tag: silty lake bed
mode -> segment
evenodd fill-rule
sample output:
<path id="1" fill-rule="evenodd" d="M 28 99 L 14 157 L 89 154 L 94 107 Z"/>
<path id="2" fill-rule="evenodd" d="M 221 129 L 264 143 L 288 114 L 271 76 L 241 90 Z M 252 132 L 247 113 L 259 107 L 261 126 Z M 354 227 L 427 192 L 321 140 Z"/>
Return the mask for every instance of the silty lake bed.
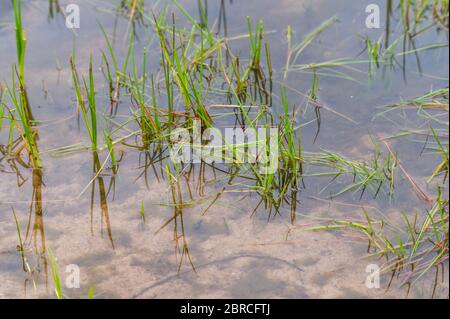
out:
<path id="1" fill-rule="evenodd" d="M 26 35 L 26 53 L 22 77 L 17 51 L 17 20 L 12 1 L 0 2 L 0 298 L 86 298 L 91 290 L 96 298 L 448 298 L 448 3 L 444 1 L 416 1 L 405 9 L 399 1 L 322 0 L 242 1 L 25 1 L 21 1 L 21 18 Z M 251 163 L 177 165 L 169 158 L 170 132 L 179 127 L 191 129 L 193 119 L 201 120 L 203 132 L 210 124 L 220 128 L 277 127 L 279 131 L 279 165 L 276 174 L 262 175 Z M 80 29 L 67 29 L 64 9 L 70 2 L 80 7 Z M 380 7 L 380 29 L 366 28 L 367 6 L 374 3 Z M 80 288 L 65 287 L 68 265 L 80 267 Z M 56 268 L 62 284 L 61 296 L 54 290 Z M 381 270 L 379 285 L 370 275 L 377 266 Z"/>

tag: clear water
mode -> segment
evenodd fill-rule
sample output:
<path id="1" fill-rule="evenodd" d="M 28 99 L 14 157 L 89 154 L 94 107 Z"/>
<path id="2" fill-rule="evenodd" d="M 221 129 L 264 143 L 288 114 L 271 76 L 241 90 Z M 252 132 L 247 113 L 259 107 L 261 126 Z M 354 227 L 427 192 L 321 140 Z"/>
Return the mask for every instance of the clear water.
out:
<path id="1" fill-rule="evenodd" d="M 115 297 L 128 298 L 371 298 L 404 298 L 407 290 L 394 281 L 391 289 L 369 289 L 365 286 L 367 265 L 384 261 L 366 258 L 366 241 L 350 234 L 319 232 L 303 232 L 291 228 L 289 209 L 268 221 L 268 212 L 261 207 L 251 216 L 259 201 L 258 196 L 227 193 L 202 217 L 209 202 L 205 200 L 183 209 L 184 235 L 195 270 L 185 257 L 178 272 L 180 261 L 173 235 L 175 225 L 171 222 L 165 229 L 159 229 L 173 214 L 173 209 L 162 204 L 171 202 L 167 181 L 161 177 L 160 168 L 143 170 L 143 153 L 126 148 L 115 183 L 115 191 L 107 197 L 107 215 L 101 208 L 101 189 L 94 188 L 95 201 L 93 215 L 90 211 L 92 188 L 88 186 L 94 176 L 92 155 L 86 151 L 57 158 L 50 151 L 63 146 L 89 142 L 85 130 L 78 127 L 74 93 L 72 89 L 69 59 L 75 44 L 78 64 L 85 73 L 91 51 L 96 67 L 100 66 L 100 50 L 106 50 L 106 44 L 97 23 L 102 25 L 110 36 L 115 35 L 115 47 L 123 59 L 126 43 L 127 17 L 116 17 L 117 1 L 72 0 L 81 7 L 81 28 L 74 34 L 64 26 L 62 15 L 49 16 L 48 1 L 23 1 L 23 18 L 28 40 L 26 70 L 28 92 L 35 118 L 39 119 L 39 147 L 43 155 L 42 216 L 36 213 L 34 198 L 36 187 L 31 170 L 19 168 L 24 181 L 19 187 L 14 165 L 5 158 L 0 159 L 0 298 L 47 297 L 53 295 L 50 265 L 35 252 L 49 247 L 57 257 L 62 279 L 66 265 L 77 264 L 81 272 L 81 288 L 63 291 L 70 298 L 86 296 L 89 289 L 94 286 L 97 298 Z M 356 160 L 368 159 L 373 148 L 369 135 L 379 139 L 408 129 L 427 128 L 427 122 L 411 113 L 392 115 L 392 122 L 377 116 L 385 105 L 420 96 L 432 89 L 448 87 L 448 47 L 419 52 L 422 74 L 413 55 L 406 57 L 406 74 L 399 65 L 393 69 L 377 70 L 372 79 L 368 80 L 367 65 L 358 68 L 362 72 L 350 72 L 355 81 L 319 75 L 319 99 L 328 109 L 321 112 L 321 130 L 316 142 L 317 124 L 306 125 L 303 132 L 304 152 L 332 151 Z M 263 19 L 271 47 L 276 83 L 282 80 L 287 51 L 286 29 L 289 24 L 293 30 L 293 39 L 296 43 L 328 18 L 336 16 L 340 21 L 326 31 L 302 54 L 300 64 L 315 63 L 339 58 L 366 59 L 363 39 L 366 35 L 375 41 L 384 34 L 384 29 L 370 30 L 365 27 L 367 4 L 377 2 L 384 12 L 386 2 L 379 0 L 307 0 L 253 1 L 225 1 L 228 36 L 236 36 L 247 33 L 246 17 Z M 401 211 L 423 214 L 427 207 L 414 193 L 406 181 L 401 181 L 392 200 L 382 193 L 377 199 L 351 192 L 333 200 L 326 200 L 329 194 L 348 185 L 349 179 L 340 179 L 321 193 L 331 177 L 306 177 L 297 211 L 299 225 L 315 225 L 313 218 L 361 219 L 363 206 L 375 215 L 380 213 L 401 224 Z M 406 169 L 426 192 L 434 195 L 436 187 L 425 182 L 440 162 L 438 156 L 421 153 L 423 145 L 410 138 L 391 141 Z M 16 60 L 13 14 L 10 1 L 0 1 L 0 81 L 10 81 L 11 66 Z M 30 217 L 31 227 L 26 240 L 28 262 L 36 267 L 33 276 L 23 271 L 21 257 L 17 250 L 18 238 L 10 207 L 15 209 L 24 238 Z M 149 28 L 139 24 L 135 32 L 140 36 L 136 51 L 145 46 L 151 47 L 149 69 L 157 70 L 159 62 L 158 44 Z M 291 72 L 286 85 L 300 92 L 309 92 L 312 81 L 312 74 Z M 448 34 L 433 30 L 417 39 L 417 47 L 438 43 L 448 43 Z M 189 187 L 195 201 L 204 199 L 196 190 L 199 181 L 197 168 L 190 181 L 182 184 L 184 200 L 190 202 Z M 412 288 L 410 296 L 428 298 L 431 292 L 432 281 L 425 279 Z M 221 1 L 208 1 L 208 16 L 210 23 L 218 22 Z M 106 83 L 97 69 L 99 97 L 107 109 Z M 246 55 L 248 44 L 244 39 L 231 42 L 232 51 Z M 204 194 L 212 196 L 222 189 L 223 183 L 207 183 Z M 448 297 L 448 267 L 446 279 L 438 288 L 437 297 Z M 288 97 L 292 104 L 302 105 L 304 98 L 291 89 Z M 397 10 L 391 22 L 393 39 L 401 27 Z M 196 1 L 180 1 L 188 11 L 198 17 Z M 314 120 L 315 113 L 307 110 L 298 120 L 302 124 Z M 125 101 L 120 105 L 119 118 L 128 112 L 130 105 Z M 99 177 L 107 189 L 112 177 L 106 172 Z M 169 0 L 169 11 L 175 11 L 181 23 L 187 23 Z M 142 202 L 146 213 L 145 225 L 139 215 Z M 212 171 L 206 170 L 206 178 L 212 180 Z M 387 275 L 381 279 L 384 287 L 389 280 Z M 0 144 L 7 142 L 2 131 Z M 309 175 L 319 168 L 308 167 Z M 153 3 L 145 1 L 149 11 Z M 102 164 L 106 154 L 99 154 Z M 387 26 L 385 16 L 381 26 Z M 163 7 L 160 1 L 155 10 Z M 147 174 L 147 186 L 143 175 Z"/>

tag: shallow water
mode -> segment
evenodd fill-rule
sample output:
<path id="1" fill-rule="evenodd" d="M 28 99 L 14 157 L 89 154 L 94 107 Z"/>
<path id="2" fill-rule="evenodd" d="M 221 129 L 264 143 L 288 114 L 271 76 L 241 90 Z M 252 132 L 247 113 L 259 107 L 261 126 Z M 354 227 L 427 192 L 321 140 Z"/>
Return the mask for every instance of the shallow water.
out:
<path id="1" fill-rule="evenodd" d="M 100 50 L 106 50 L 106 44 L 98 26 L 97 19 L 110 36 L 116 35 L 115 45 L 122 60 L 126 44 L 127 18 L 114 16 L 115 2 L 108 1 L 72 0 L 81 7 L 81 28 L 74 34 L 65 27 L 63 16 L 48 17 L 48 1 L 23 1 L 23 18 L 28 39 L 26 73 L 28 92 L 35 118 L 39 119 L 39 146 L 43 156 L 42 186 L 33 184 L 32 171 L 24 169 L 19 170 L 26 180 L 20 187 L 12 163 L 3 157 L 0 162 L 0 298 L 48 297 L 53 295 L 50 265 L 32 251 L 50 248 L 57 257 L 62 279 L 66 265 L 75 264 L 80 267 L 81 288 L 63 290 L 67 297 L 76 298 L 87 295 L 89 288 L 95 287 L 95 297 L 146 298 L 405 298 L 407 291 L 395 281 L 389 291 L 384 290 L 391 276 L 382 277 L 382 289 L 369 289 L 365 286 L 367 265 L 384 262 L 377 259 L 366 258 L 367 242 L 353 234 L 299 231 L 291 227 L 289 207 L 280 215 L 268 220 L 268 212 L 261 207 L 251 216 L 260 199 L 253 194 L 225 193 L 205 216 L 201 215 L 226 182 L 213 182 L 213 170 L 205 170 L 207 182 L 203 194 L 196 189 L 200 183 L 198 166 L 190 179 L 181 183 L 184 202 L 199 202 L 183 209 L 184 237 L 192 263 L 181 256 L 176 250 L 174 231 L 180 232 L 180 225 L 169 224 L 166 228 L 160 229 L 173 214 L 173 208 L 160 205 L 171 203 L 170 187 L 159 168 L 143 170 L 143 153 L 126 148 L 115 182 L 115 188 L 106 199 L 107 214 L 102 204 L 101 182 L 107 189 L 111 179 L 109 170 L 96 178 L 94 209 L 91 216 L 91 184 L 94 158 L 88 151 L 57 158 L 51 151 L 59 147 L 88 142 L 87 132 L 78 128 L 75 97 L 72 87 L 69 60 L 75 42 L 78 65 L 85 72 L 92 51 L 96 67 L 100 65 Z M 380 70 L 369 80 L 366 72 L 353 72 L 354 81 L 319 75 L 319 100 L 329 108 L 321 111 L 320 133 L 316 141 L 317 125 L 307 125 L 302 132 L 304 152 L 333 151 L 356 160 L 367 160 L 373 148 L 369 135 L 380 138 L 396 134 L 403 129 L 427 128 L 427 123 L 407 111 L 392 118 L 396 123 L 375 116 L 383 110 L 382 106 L 421 96 L 431 89 L 448 87 L 448 47 L 419 52 L 422 74 L 413 55 L 408 55 L 406 73 L 400 68 Z M 384 29 L 370 30 L 365 27 L 366 4 L 378 2 L 384 13 L 385 1 L 375 0 L 308 0 L 256 1 L 225 1 L 228 35 L 236 36 L 247 33 L 246 16 L 264 21 L 271 48 L 276 80 L 281 81 L 287 53 L 286 28 L 291 24 L 296 42 L 328 18 L 336 16 L 340 21 L 321 35 L 301 56 L 301 64 L 365 56 L 363 36 L 368 35 L 375 41 L 384 33 Z M 400 223 L 402 212 L 424 214 L 427 206 L 402 179 L 393 199 L 383 193 L 375 199 L 367 194 L 360 200 L 360 193 L 349 193 L 330 201 L 325 198 L 345 187 L 351 179 L 342 178 L 322 192 L 330 181 L 330 177 L 305 177 L 305 188 L 301 190 L 297 224 L 315 225 L 313 218 L 352 219 L 361 220 L 362 207 Z M 422 154 L 423 144 L 404 139 L 391 142 L 409 173 L 427 193 L 434 194 L 436 187 L 426 182 L 440 162 L 436 155 Z M 12 7 L 8 0 L 0 2 L 0 81 L 10 81 L 11 66 L 16 60 Z M 11 207 L 15 210 L 24 237 L 30 217 L 31 223 L 26 254 L 30 264 L 38 265 L 32 277 L 36 282 L 35 290 L 29 274 L 23 271 L 21 257 L 17 250 L 18 238 Z M 306 93 L 311 88 L 312 74 L 291 72 L 286 85 Z M 150 29 L 138 24 L 136 31 L 140 40 L 136 49 L 158 47 Z M 417 40 L 416 47 L 449 42 L 446 33 L 432 31 Z M 412 288 L 410 297 L 429 298 L 433 282 L 425 278 Z M 208 17 L 211 24 L 218 20 L 221 1 L 208 1 Z M 42 194 L 42 216 L 30 212 L 33 196 L 40 190 Z M 231 44 L 233 51 L 246 55 L 248 43 L 238 39 Z M 107 109 L 106 84 L 98 70 L 100 98 Z M 437 289 L 437 297 L 448 298 L 448 266 L 445 280 Z M 150 69 L 158 69 L 159 52 L 150 52 Z M 304 98 L 290 90 L 289 101 L 301 106 Z M 188 11 L 197 16 L 196 2 L 181 1 Z M 315 119 L 314 112 L 305 112 L 300 120 L 303 124 Z M 125 100 L 120 106 L 118 118 L 128 113 L 129 106 Z M 169 3 L 169 12 L 175 11 L 182 22 L 187 23 L 174 6 Z M 144 224 L 139 213 L 143 203 L 147 219 Z M 6 144 L 3 130 L 0 136 L 0 144 Z M 309 175 L 320 168 L 307 167 Z M 394 19 L 392 24 L 398 28 L 400 22 Z M 105 154 L 100 154 L 100 163 L 106 159 Z"/>

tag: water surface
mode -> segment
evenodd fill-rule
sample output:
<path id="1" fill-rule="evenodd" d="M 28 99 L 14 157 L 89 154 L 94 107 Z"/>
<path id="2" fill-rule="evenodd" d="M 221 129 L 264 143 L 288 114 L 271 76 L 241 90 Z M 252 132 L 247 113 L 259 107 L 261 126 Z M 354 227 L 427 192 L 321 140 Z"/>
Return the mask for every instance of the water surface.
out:
<path id="1" fill-rule="evenodd" d="M 75 45 L 79 69 L 86 73 L 91 51 L 94 58 L 101 110 L 108 109 L 107 88 L 100 71 L 100 50 L 106 50 L 106 44 L 98 24 L 112 37 L 120 60 L 125 54 L 128 18 L 115 15 L 119 1 L 73 0 L 81 7 L 81 27 L 75 34 L 64 26 L 64 18 L 61 14 L 49 15 L 48 1 L 23 1 L 23 18 L 28 40 L 26 70 L 28 93 L 35 118 L 39 120 L 39 147 L 43 155 L 42 185 L 38 186 L 42 196 L 41 207 L 36 206 L 36 178 L 30 170 L 15 167 L 13 162 L 0 155 L 0 298 L 32 298 L 53 296 L 50 266 L 38 252 L 50 248 L 57 257 L 62 277 L 66 265 L 77 264 L 81 271 L 81 289 L 65 290 L 67 297 L 78 298 L 94 286 L 97 298 L 115 297 L 129 298 L 405 298 L 407 290 L 394 282 L 390 290 L 369 289 L 365 286 L 367 265 L 384 261 L 366 258 L 367 242 L 357 236 L 338 233 L 292 231 L 286 241 L 286 235 L 292 228 L 289 208 L 268 221 L 268 213 L 262 206 L 252 215 L 260 200 L 253 194 L 227 193 L 203 216 L 209 202 L 203 199 L 220 191 L 225 183 L 206 182 L 205 191 L 199 192 L 199 167 L 182 186 L 183 197 L 189 202 L 190 192 L 198 203 L 183 209 L 184 234 L 177 244 L 189 247 L 190 263 L 186 255 L 177 253 L 174 222 L 159 230 L 173 214 L 173 208 L 160 205 L 171 203 L 170 188 L 158 165 L 156 170 L 143 168 L 144 153 L 126 147 L 115 182 L 115 190 L 107 195 L 107 215 L 102 208 L 101 182 L 107 189 L 111 180 L 111 171 L 103 172 L 95 181 L 97 188 L 86 187 L 95 175 L 93 168 L 94 157 L 89 151 L 57 157 L 50 151 L 63 146 L 89 142 L 86 131 L 78 126 L 75 96 L 72 86 L 69 59 Z M 427 128 L 427 123 L 408 112 L 393 116 L 391 122 L 377 116 L 386 105 L 421 96 L 432 89 L 448 87 L 448 47 L 419 53 L 421 73 L 414 55 L 406 56 L 406 74 L 400 66 L 379 71 L 369 80 L 366 64 L 351 73 L 353 81 L 319 74 L 319 99 L 328 109 L 321 112 L 320 133 L 316 139 L 317 129 L 314 110 L 306 110 L 299 115 L 298 123 L 312 123 L 304 127 L 302 140 L 304 152 L 331 151 L 356 160 L 368 160 L 374 147 L 369 136 L 380 139 L 408 129 Z M 275 70 L 275 83 L 282 82 L 287 53 L 287 25 L 293 28 L 293 42 L 298 42 L 324 21 L 334 16 L 340 20 L 320 36 L 301 56 L 301 64 L 316 63 L 339 58 L 366 59 L 364 36 L 376 40 L 385 33 L 386 17 L 382 18 L 382 29 L 370 30 L 365 27 L 367 3 L 378 2 L 384 13 L 386 1 L 283 0 L 276 2 L 267 0 L 225 1 L 227 34 L 235 37 L 247 33 L 247 15 L 254 21 L 263 19 Z M 310 218 L 361 219 L 363 206 L 375 215 L 381 214 L 400 224 L 401 212 L 424 214 L 427 206 L 402 179 L 393 199 L 383 193 L 375 199 L 369 194 L 360 198 L 360 193 L 348 193 L 329 202 L 328 195 L 343 188 L 350 179 L 339 179 L 323 191 L 332 178 L 307 177 L 299 199 L 297 223 L 303 225 L 315 224 Z M 423 189 L 433 195 L 436 188 L 426 182 L 440 162 L 436 156 L 421 152 L 424 145 L 410 140 L 393 140 L 392 144 L 407 170 Z M 10 81 L 12 64 L 16 61 L 13 14 L 9 0 L 0 2 L 0 81 Z M 150 27 L 137 23 L 136 32 L 139 38 L 136 51 L 149 46 L 149 69 L 157 70 L 159 66 L 158 43 Z M 290 87 L 289 100 L 298 107 L 304 105 L 304 97 L 295 92 L 309 92 L 313 74 L 292 72 L 285 83 Z M 18 238 L 11 207 L 15 209 L 23 237 L 30 219 L 31 225 L 26 241 L 28 261 L 37 268 L 32 276 L 23 271 L 21 258 L 17 250 Z M 448 34 L 433 30 L 417 40 L 417 47 L 438 43 L 448 43 Z M 409 296 L 429 298 L 432 281 L 423 280 L 414 286 Z M 217 23 L 221 12 L 221 1 L 208 1 L 208 17 L 210 24 Z M 231 41 L 231 50 L 246 56 L 249 44 L 244 40 Z M 438 286 L 437 297 L 448 297 L 448 267 L 446 281 Z M 181 1 L 188 11 L 197 17 L 196 1 Z M 391 23 L 393 36 L 399 32 L 401 23 L 397 12 Z M 117 119 L 126 115 L 130 106 L 128 101 L 122 101 Z M 169 0 L 169 12 L 175 12 L 181 23 L 189 23 Z M 146 9 L 161 10 L 163 3 L 146 2 Z M 206 170 L 205 180 L 213 181 L 213 170 Z M 145 207 L 146 223 L 140 217 L 141 204 Z M 307 167 L 308 176 L 321 168 Z M 0 144 L 6 145 L 6 136 L 2 130 Z M 385 287 L 390 278 L 388 274 L 381 282 Z M 222 103 L 218 96 L 208 104 Z M 90 208 L 92 193 L 94 200 L 93 213 Z M 103 164 L 105 154 L 99 154 Z"/>

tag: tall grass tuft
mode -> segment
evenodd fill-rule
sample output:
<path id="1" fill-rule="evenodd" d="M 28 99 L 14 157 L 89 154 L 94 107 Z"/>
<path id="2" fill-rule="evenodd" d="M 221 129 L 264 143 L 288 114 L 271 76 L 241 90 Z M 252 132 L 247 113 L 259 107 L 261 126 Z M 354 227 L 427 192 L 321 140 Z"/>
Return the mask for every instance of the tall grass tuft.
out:
<path id="1" fill-rule="evenodd" d="M 76 68 L 74 56 L 72 55 L 70 62 L 71 63 L 72 77 L 75 90 L 76 94 L 77 102 L 78 106 L 81 110 L 82 115 L 91 140 L 92 150 L 96 151 L 98 148 L 97 115 L 94 78 L 93 74 L 92 57 L 92 53 L 90 57 L 89 68 L 89 76 L 88 83 L 83 76 L 82 82 L 84 86 L 84 91 L 86 95 L 87 99 L 87 107 L 86 104 L 85 99 L 80 81 L 80 79 Z"/>
<path id="2" fill-rule="evenodd" d="M 25 58 L 27 42 L 25 30 L 23 29 L 21 9 L 21 0 L 13 0 L 13 5 L 15 21 L 15 30 L 16 40 L 17 56 L 19 75 L 20 82 L 24 82 L 25 64 Z"/>
<path id="3" fill-rule="evenodd" d="M 23 102 L 24 87 L 23 87 L 21 82 L 16 83 L 16 77 L 17 71 L 13 66 L 12 75 L 12 87 L 7 86 L 6 88 L 15 111 L 19 115 L 17 120 L 12 109 L 10 112 L 11 121 L 18 131 L 24 143 L 24 147 L 28 152 L 33 168 L 38 169 L 42 168 L 42 165 L 40 155 L 36 141 L 38 133 L 37 132 L 32 125 L 32 121 L 30 120 L 28 110 L 26 106 Z M 17 96 L 17 91 L 19 91 L 19 96 Z M 16 86 L 19 85 L 19 88 Z"/>

